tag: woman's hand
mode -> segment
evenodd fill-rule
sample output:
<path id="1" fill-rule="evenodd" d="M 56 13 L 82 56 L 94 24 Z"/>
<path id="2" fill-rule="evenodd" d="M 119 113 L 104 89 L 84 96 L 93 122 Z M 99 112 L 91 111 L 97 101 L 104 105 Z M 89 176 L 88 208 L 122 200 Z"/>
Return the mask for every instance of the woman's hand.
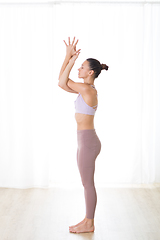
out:
<path id="1" fill-rule="evenodd" d="M 66 56 L 63 63 L 59 74 L 59 78 L 58 78 L 60 81 L 61 76 L 66 68 L 71 58 L 72 60 L 72 61 L 73 65 L 74 63 L 77 58 L 79 54 L 81 49 L 80 48 L 77 52 L 76 50 L 76 46 L 78 42 L 78 39 L 75 44 L 74 41 L 75 43 L 75 37 L 74 37 L 71 45 L 70 41 L 70 37 L 68 37 L 68 44 L 64 41 L 66 40 L 63 40 L 66 46 Z M 74 56 L 73 60 L 72 58 Z"/>
<path id="2" fill-rule="evenodd" d="M 66 46 L 66 55 L 70 58 L 71 58 L 76 55 L 78 54 L 79 55 L 81 49 L 80 49 L 76 51 L 76 46 L 78 42 L 78 39 L 74 45 L 75 40 L 75 36 L 73 39 L 72 43 L 70 43 L 70 37 L 68 37 L 68 46 L 67 43 L 66 44 L 65 40 L 63 40 Z M 76 59 L 78 57 L 77 55 Z"/>

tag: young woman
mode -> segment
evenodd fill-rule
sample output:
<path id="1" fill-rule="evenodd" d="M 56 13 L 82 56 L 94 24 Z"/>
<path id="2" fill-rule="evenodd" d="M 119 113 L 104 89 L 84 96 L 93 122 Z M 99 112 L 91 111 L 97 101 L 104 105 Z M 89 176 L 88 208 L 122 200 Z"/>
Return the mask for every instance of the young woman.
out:
<path id="1" fill-rule="evenodd" d="M 80 49 L 76 51 L 76 47 L 78 40 L 75 43 L 75 36 L 71 44 L 69 37 L 68 39 L 68 44 L 64 41 L 66 48 L 66 56 L 60 71 L 59 78 L 59 87 L 69 92 L 79 94 L 75 102 L 75 108 L 76 110 L 75 117 L 77 124 L 77 139 L 78 143 L 77 158 L 77 162 L 83 186 L 84 186 L 84 191 L 86 207 L 86 215 L 83 221 L 82 221 L 76 225 L 69 227 L 69 231 L 75 233 L 90 232 L 94 232 L 94 217 L 97 200 L 96 189 L 95 191 L 94 181 L 95 161 L 101 149 L 101 143 L 95 131 L 94 124 L 94 115 L 98 106 L 97 91 L 95 88 L 94 81 L 100 73 L 102 69 L 108 70 L 108 66 L 104 64 L 100 64 L 98 60 L 90 58 L 83 62 L 82 66 L 78 70 L 78 77 L 83 79 L 85 83 L 80 83 L 72 81 L 69 77 L 70 72 L 74 64 L 80 53 Z"/>

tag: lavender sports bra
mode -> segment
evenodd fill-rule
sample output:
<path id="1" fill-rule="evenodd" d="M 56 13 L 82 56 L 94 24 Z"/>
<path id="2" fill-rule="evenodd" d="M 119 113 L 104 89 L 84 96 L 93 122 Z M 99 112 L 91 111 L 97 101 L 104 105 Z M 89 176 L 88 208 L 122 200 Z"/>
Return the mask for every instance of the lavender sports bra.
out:
<path id="1" fill-rule="evenodd" d="M 98 105 L 96 105 L 92 107 L 87 104 L 84 100 L 81 94 L 79 92 L 79 94 L 75 102 L 74 101 L 75 105 L 76 113 L 80 113 L 90 115 L 94 115 Z M 94 88 L 95 88 L 92 84 L 91 86 Z"/>

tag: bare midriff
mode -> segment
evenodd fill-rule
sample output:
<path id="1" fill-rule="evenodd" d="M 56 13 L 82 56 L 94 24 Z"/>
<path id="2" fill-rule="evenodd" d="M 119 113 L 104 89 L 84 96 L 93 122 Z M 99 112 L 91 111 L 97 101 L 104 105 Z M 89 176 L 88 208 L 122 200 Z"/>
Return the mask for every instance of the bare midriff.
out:
<path id="1" fill-rule="evenodd" d="M 75 113 L 75 117 L 77 124 L 77 130 L 93 129 L 94 129 L 94 115 L 90 115 L 78 113 Z"/>

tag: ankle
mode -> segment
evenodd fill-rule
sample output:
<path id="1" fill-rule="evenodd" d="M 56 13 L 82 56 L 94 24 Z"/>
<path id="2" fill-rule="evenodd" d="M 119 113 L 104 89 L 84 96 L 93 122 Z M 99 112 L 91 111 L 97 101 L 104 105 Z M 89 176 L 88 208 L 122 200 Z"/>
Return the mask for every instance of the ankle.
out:
<path id="1" fill-rule="evenodd" d="M 90 219 L 86 217 L 85 216 L 85 221 L 87 225 L 94 226 L 94 219 Z"/>

